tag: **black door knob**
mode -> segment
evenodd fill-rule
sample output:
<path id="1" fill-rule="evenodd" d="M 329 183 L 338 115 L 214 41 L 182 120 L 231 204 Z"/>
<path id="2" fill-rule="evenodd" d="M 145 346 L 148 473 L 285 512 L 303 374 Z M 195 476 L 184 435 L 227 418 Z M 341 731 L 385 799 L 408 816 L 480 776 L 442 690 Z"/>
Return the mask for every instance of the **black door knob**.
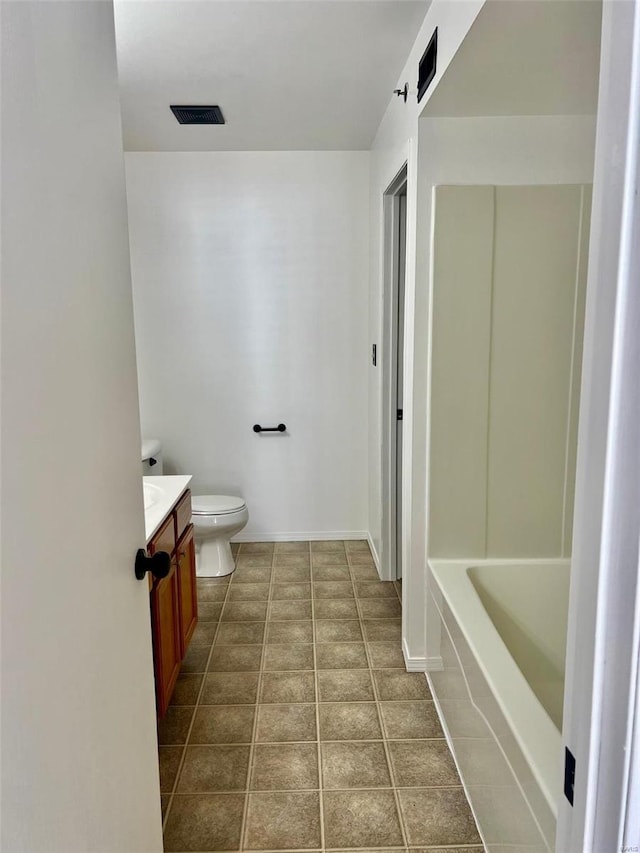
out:
<path id="1" fill-rule="evenodd" d="M 168 553 L 161 551 L 156 552 L 153 556 L 148 556 L 144 549 L 139 549 L 136 554 L 135 567 L 135 575 L 137 579 L 143 580 L 148 571 L 156 578 L 161 579 L 168 576 L 171 570 L 171 559 Z"/>

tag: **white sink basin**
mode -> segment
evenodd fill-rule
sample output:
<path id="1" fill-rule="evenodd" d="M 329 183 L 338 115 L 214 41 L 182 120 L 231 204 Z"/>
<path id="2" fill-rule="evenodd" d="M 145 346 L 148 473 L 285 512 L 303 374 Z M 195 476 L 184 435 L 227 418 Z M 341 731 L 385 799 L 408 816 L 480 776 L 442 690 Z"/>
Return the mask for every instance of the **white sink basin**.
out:
<path id="1" fill-rule="evenodd" d="M 162 490 L 157 486 L 146 482 L 143 483 L 144 509 L 147 510 L 158 501 L 162 494 Z"/>

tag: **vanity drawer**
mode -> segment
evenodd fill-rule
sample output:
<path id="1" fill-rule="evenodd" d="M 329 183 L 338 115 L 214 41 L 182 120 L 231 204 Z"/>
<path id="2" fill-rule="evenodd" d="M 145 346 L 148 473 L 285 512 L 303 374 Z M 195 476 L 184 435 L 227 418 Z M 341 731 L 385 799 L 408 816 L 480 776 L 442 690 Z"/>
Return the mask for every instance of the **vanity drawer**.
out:
<path id="1" fill-rule="evenodd" d="M 169 554 L 173 554 L 176 542 L 175 531 L 172 513 L 166 520 L 156 533 L 149 543 L 148 548 L 149 555 L 153 555 L 159 551 L 164 551 Z"/>
<path id="2" fill-rule="evenodd" d="M 188 489 L 175 507 L 176 525 L 176 540 L 179 540 L 191 523 L 192 510 L 191 505 L 191 493 Z"/>

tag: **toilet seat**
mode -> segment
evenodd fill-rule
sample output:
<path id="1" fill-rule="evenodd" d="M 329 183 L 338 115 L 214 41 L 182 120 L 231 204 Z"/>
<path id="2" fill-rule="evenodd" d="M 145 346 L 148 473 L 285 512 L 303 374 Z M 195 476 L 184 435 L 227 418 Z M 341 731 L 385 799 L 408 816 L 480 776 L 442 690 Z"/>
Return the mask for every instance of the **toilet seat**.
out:
<path id="1" fill-rule="evenodd" d="M 236 496 L 220 495 L 194 495 L 192 498 L 192 514 L 196 516 L 215 516 L 233 514 L 246 508 L 246 504 L 244 500 Z"/>

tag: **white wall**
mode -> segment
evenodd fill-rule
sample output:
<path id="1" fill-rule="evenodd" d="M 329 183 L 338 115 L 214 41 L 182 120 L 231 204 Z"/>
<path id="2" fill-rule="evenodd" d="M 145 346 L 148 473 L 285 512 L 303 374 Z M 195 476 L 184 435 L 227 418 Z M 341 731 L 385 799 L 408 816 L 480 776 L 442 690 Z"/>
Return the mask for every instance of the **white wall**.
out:
<path id="1" fill-rule="evenodd" d="M 142 427 L 143 435 L 162 439 L 168 470 L 194 473 L 194 492 L 239 493 L 246 499 L 251 517 L 244 538 L 362 535 L 367 529 L 367 410 L 368 152 L 223 152 L 219 153 L 127 153 L 126 164 Z M 252 424 L 273 425 L 285 422 L 288 434 L 256 436 Z"/>

